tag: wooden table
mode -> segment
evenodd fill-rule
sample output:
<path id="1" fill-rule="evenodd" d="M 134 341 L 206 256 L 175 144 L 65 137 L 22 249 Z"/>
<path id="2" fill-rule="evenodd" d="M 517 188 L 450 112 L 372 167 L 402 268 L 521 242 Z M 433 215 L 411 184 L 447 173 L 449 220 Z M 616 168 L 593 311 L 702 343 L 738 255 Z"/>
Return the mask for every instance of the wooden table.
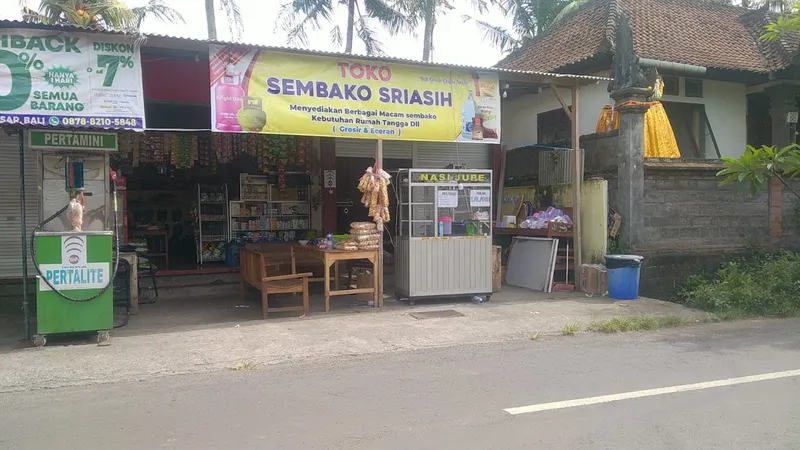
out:
<path id="1" fill-rule="evenodd" d="M 130 264 L 129 278 L 130 296 L 131 308 L 130 312 L 133 316 L 139 313 L 139 307 L 138 300 L 139 302 L 138 281 L 138 255 L 134 252 L 119 252 L 119 260 L 124 260 Z"/>
<path id="2" fill-rule="evenodd" d="M 378 250 L 368 250 L 346 251 L 336 249 L 332 250 L 320 249 L 313 246 L 296 244 L 292 246 L 292 268 L 295 269 L 295 259 L 297 255 L 303 255 L 323 262 L 324 273 L 325 312 L 330 312 L 330 297 L 335 296 L 372 293 L 373 297 L 374 307 L 382 307 L 382 296 L 378 289 L 381 272 L 378 266 Z M 340 282 L 339 263 L 345 261 L 352 261 L 355 260 L 369 260 L 373 265 L 373 287 L 358 289 L 339 289 L 337 284 L 331 291 L 330 282 L 330 268 L 334 266 L 334 275 L 336 284 Z"/>

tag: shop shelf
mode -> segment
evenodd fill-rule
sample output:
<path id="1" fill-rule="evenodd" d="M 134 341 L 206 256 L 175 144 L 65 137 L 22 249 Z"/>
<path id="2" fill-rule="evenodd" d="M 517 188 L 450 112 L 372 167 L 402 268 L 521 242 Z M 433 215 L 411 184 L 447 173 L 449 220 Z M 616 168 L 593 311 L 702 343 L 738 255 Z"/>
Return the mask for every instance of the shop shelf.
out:
<path id="1" fill-rule="evenodd" d="M 228 192 L 227 185 L 209 186 L 197 184 L 197 193 L 198 214 L 197 221 L 199 235 L 196 240 L 198 263 L 202 265 L 205 261 L 219 261 L 221 258 L 216 258 L 203 251 L 203 244 L 215 244 L 224 243 L 229 240 L 230 212 L 228 206 Z"/>

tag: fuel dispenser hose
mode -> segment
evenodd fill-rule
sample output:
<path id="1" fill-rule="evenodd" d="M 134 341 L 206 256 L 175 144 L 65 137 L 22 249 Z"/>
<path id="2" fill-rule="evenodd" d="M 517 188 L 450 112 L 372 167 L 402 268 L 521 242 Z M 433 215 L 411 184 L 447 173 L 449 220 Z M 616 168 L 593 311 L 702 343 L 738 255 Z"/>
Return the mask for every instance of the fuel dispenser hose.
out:
<path id="1" fill-rule="evenodd" d="M 117 275 L 119 263 L 119 233 L 117 232 L 118 224 L 118 212 L 116 195 L 116 191 L 114 188 L 112 191 L 114 218 L 114 234 L 115 238 L 114 259 L 114 267 L 113 272 L 106 285 L 97 294 L 84 298 L 74 298 L 57 289 L 45 276 L 42 272 L 37 260 L 36 255 L 35 234 L 43 228 L 47 224 L 66 211 L 69 206 L 69 203 L 51 216 L 37 225 L 32 233 L 30 244 L 34 266 L 41 279 L 52 290 L 60 296 L 72 302 L 81 303 L 90 301 L 100 297 L 112 286 Z"/>

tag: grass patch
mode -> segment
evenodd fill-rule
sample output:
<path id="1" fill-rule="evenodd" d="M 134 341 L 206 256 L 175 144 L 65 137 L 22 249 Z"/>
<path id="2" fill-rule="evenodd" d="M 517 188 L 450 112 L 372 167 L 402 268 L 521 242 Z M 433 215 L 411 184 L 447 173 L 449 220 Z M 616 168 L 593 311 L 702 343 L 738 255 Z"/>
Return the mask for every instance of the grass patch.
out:
<path id="1" fill-rule="evenodd" d="M 646 331 L 677 327 L 697 322 L 695 319 L 685 318 L 677 316 L 631 316 L 629 317 L 615 317 L 608 320 L 594 322 L 587 327 L 591 331 L 603 333 L 615 333 L 635 331 Z"/>
<path id="2" fill-rule="evenodd" d="M 698 317 L 662 316 L 643 316 L 615 317 L 608 320 L 592 322 L 586 329 L 590 331 L 609 334 L 636 331 L 651 331 L 679 327 L 688 325 L 708 323 L 717 323 L 750 318 L 755 316 L 744 314 L 740 311 L 727 311 L 720 313 L 714 313 Z"/>
<path id="3" fill-rule="evenodd" d="M 529 335 L 529 339 L 535 341 L 540 339 L 542 335 L 540 332 L 535 332 Z"/>
<path id="4" fill-rule="evenodd" d="M 562 335 L 567 336 L 573 336 L 577 334 L 577 333 L 581 331 L 581 327 L 579 323 L 566 323 L 562 328 Z"/>
<path id="5" fill-rule="evenodd" d="M 774 255 L 766 254 L 755 254 L 748 258 L 729 262 L 721 267 L 713 277 L 705 278 L 694 276 L 686 280 L 680 294 L 681 302 L 688 306 L 714 313 L 724 320 L 728 320 L 757 317 L 793 317 L 800 316 L 800 254 L 787 252 Z"/>
<path id="6" fill-rule="evenodd" d="M 257 365 L 255 362 L 251 361 L 243 361 L 236 363 L 232 368 L 232 370 L 236 371 L 255 370 L 255 369 Z"/>

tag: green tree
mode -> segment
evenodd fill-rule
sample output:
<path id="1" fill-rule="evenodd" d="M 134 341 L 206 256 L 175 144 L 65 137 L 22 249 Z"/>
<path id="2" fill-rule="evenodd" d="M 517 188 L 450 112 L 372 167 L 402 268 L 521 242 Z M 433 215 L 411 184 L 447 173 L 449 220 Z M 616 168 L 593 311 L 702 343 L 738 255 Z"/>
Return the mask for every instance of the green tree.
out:
<path id="1" fill-rule="evenodd" d="M 772 41 L 784 39 L 790 37 L 800 38 L 800 3 L 796 3 L 789 13 L 779 16 L 776 21 L 766 26 L 765 32 L 761 37 L 761 39 Z"/>
<path id="2" fill-rule="evenodd" d="M 185 23 L 183 16 L 176 10 L 166 5 L 163 0 L 148 0 L 148 4 L 145 6 L 131 8 L 135 19 L 135 27 L 137 30 L 141 28 L 143 21 L 148 18 L 154 18 L 166 23 L 176 23 L 178 22 Z"/>
<path id="3" fill-rule="evenodd" d="M 234 40 L 240 40 L 243 32 L 244 27 L 243 18 L 237 0 L 219 0 L 220 9 L 224 11 L 227 18 L 229 29 Z M 208 40 L 217 40 L 215 0 L 205 0 L 205 8 L 207 24 Z"/>
<path id="4" fill-rule="evenodd" d="M 434 42 L 434 33 L 439 17 L 454 9 L 454 3 L 450 0 L 397 0 L 396 5 L 408 20 L 411 30 L 415 31 L 422 27 L 422 39 L 423 43 L 422 60 L 428 62 L 432 61 L 432 53 L 435 47 Z M 482 14 L 488 12 L 488 8 L 489 2 L 494 0 L 471 0 L 473 9 Z"/>
<path id="5" fill-rule="evenodd" d="M 23 21 L 34 23 L 68 25 L 99 30 L 138 31 L 145 18 L 152 17 L 172 23 L 184 20 L 179 12 L 164 4 L 162 0 L 150 0 L 146 6 L 134 8 L 129 8 L 127 4 L 120 0 L 40 0 L 38 9 L 32 9 L 26 1 L 21 2 Z"/>
<path id="6" fill-rule="evenodd" d="M 321 29 L 323 23 L 330 22 L 338 7 L 345 7 L 347 12 L 347 20 L 344 30 L 344 38 L 340 25 L 334 25 L 329 34 L 331 42 L 338 47 L 344 47 L 344 53 L 352 53 L 354 39 L 357 37 L 364 44 L 367 55 L 379 55 L 383 53 L 382 44 L 378 38 L 373 23 L 377 21 L 393 35 L 403 31 L 411 30 L 411 23 L 396 4 L 387 0 L 293 0 L 282 6 L 276 24 L 287 32 L 287 43 L 308 46 L 308 32 Z"/>
<path id="7" fill-rule="evenodd" d="M 404 14 L 408 17 L 411 30 L 417 30 L 421 24 L 423 29 L 422 34 L 423 45 L 422 56 L 423 61 L 430 62 L 432 57 L 434 34 L 438 16 L 455 8 L 449 0 L 402 0 L 398 2 L 398 6 Z"/>
<path id="8" fill-rule="evenodd" d="M 796 0 L 741 0 L 741 6 L 748 9 L 757 9 L 765 7 L 771 11 L 782 14 L 788 13 L 797 2 Z M 723 2 L 725 0 L 717 0 Z"/>
<path id="9" fill-rule="evenodd" d="M 507 28 L 489 23 L 468 15 L 462 17 L 465 22 L 473 22 L 484 35 L 484 39 L 500 50 L 506 52 L 522 47 L 566 15 L 583 5 L 588 0 L 489 0 L 490 4 L 500 9 L 504 16 L 511 18 L 511 27 Z"/>
<path id="10" fill-rule="evenodd" d="M 717 177 L 723 177 L 720 186 L 733 182 L 745 184 L 753 196 L 766 186 L 773 177 L 780 181 L 796 196 L 800 199 L 800 196 L 787 181 L 800 177 L 800 145 L 793 144 L 781 149 L 773 146 L 763 146 L 759 148 L 748 145 L 743 155 L 738 158 L 722 157 L 725 168 L 717 173 Z"/>

